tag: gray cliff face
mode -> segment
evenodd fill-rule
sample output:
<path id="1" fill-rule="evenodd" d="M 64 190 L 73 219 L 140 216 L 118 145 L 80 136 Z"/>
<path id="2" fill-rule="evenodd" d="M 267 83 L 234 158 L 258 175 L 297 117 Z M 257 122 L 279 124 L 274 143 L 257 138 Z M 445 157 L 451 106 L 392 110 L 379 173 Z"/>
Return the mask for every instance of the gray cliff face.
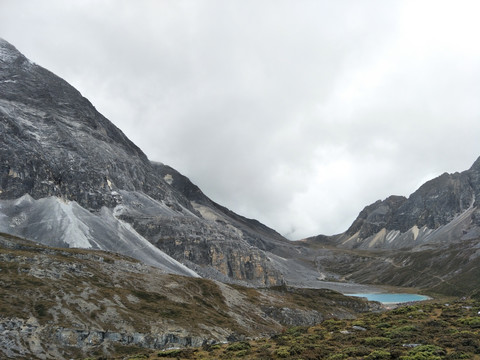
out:
<path id="1" fill-rule="evenodd" d="M 279 245 L 287 246 L 288 242 L 279 234 L 256 221 L 244 218 L 213 202 L 185 177 L 168 166 L 150 162 L 142 151 L 117 128 L 97 111 L 89 101 L 62 79 L 30 61 L 8 42 L 0 39 L 0 231 L 56 246 L 92 248 L 120 252 L 169 271 L 184 274 L 192 273 L 170 258 L 165 253 L 208 277 L 260 286 L 284 283 L 283 276 L 266 253 Z M 156 251 L 150 248 L 151 242 L 161 250 Z"/>
<path id="2" fill-rule="evenodd" d="M 201 190 L 186 177 L 179 173 L 174 169 L 164 164 L 154 163 L 154 167 L 159 175 L 168 180 L 171 186 L 180 192 L 193 204 L 196 209 L 211 209 L 211 212 L 222 214 L 232 222 L 236 228 L 240 229 L 245 235 L 248 243 L 263 250 L 267 251 L 275 249 L 279 246 L 286 246 L 285 238 L 275 231 L 262 224 L 256 220 L 243 217 L 235 213 L 213 201 L 203 194 Z"/>

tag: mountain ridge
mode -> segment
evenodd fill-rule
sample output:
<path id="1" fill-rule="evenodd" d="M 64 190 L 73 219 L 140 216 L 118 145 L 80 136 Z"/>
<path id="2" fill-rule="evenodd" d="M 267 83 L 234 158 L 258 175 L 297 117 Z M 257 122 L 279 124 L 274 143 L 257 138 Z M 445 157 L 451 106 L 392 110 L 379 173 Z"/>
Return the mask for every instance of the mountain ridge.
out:
<path id="1" fill-rule="evenodd" d="M 451 173 L 444 173 L 424 183 L 408 197 L 392 195 L 383 200 L 379 200 L 365 207 L 347 230 L 343 233 L 332 236 L 319 235 L 307 239 L 307 241 L 323 240 L 341 247 L 366 249 L 371 248 L 387 249 L 391 248 L 414 247 L 429 243 L 441 243 L 475 238 L 480 235 L 480 224 L 477 219 L 479 215 L 478 204 L 480 197 L 480 156 L 467 171 Z"/>
<path id="2" fill-rule="evenodd" d="M 296 261 L 270 256 L 268 252 L 277 250 L 277 256 L 290 253 L 291 244 L 281 235 L 257 221 L 243 217 L 212 201 L 185 177 L 170 167 L 153 162 L 114 125 L 96 110 L 90 102 L 66 82 L 47 70 L 31 62 L 14 47 L 4 40 L 0 44 L 2 54 L 0 72 L 0 203 L 0 215 L 3 219 L 0 231 L 28 238 L 35 232 L 36 241 L 48 244 L 54 241 L 56 246 L 69 246 L 68 241 L 60 241 L 63 224 L 48 217 L 51 230 L 36 231 L 34 222 L 28 220 L 24 212 L 17 212 L 12 202 L 28 193 L 35 201 L 54 196 L 57 208 L 64 202 L 74 202 L 79 205 L 69 222 L 82 223 L 76 216 L 82 216 L 89 225 L 77 227 L 87 246 L 113 251 L 117 250 L 111 235 L 108 241 L 91 234 L 106 234 L 111 232 L 112 227 L 121 228 L 129 233 L 128 238 L 142 238 L 200 275 L 228 282 L 238 282 L 259 286 L 283 284 L 285 280 L 282 273 L 285 261 Z M 137 249 L 125 247 L 124 253 L 140 254 Z M 144 260 L 152 254 L 143 252 L 139 259 Z M 39 209 L 37 214 L 47 214 L 46 210 Z M 51 240 L 51 234 L 57 234 L 57 240 Z"/>

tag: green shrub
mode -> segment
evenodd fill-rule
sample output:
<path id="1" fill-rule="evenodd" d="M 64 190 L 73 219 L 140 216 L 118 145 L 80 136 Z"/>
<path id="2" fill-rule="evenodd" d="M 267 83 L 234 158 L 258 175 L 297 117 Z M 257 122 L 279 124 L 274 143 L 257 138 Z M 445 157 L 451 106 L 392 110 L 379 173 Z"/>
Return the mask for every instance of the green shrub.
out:
<path id="1" fill-rule="evenodd" d="M 227 346 L 226 351 L 232 352 L 237 351 L 248 350 L 252 347 L 251 346 L 248 342 L 242 341 L 243 342 L 239 342 L 233 343 Z"/>
<path id="2" fill-rule="evenodd" d="M 462 318 L 458 320 L 462 325 L 470 326 L 468 327 L 475 328 L 480 328 L 480 317 L 476 316 L 478 317 Z"/>
<path id="3" fill-rule="evenodd" d="M 297 337 L 301 336 L 301 335 L 306 333 L 308 329 L 307 327 L 295 326 L 296 327 L 292 327 L 287 330 L 286 333 L 287 334 Z"/>
<path id="4" fill-rule="evenodd" d="M 138 354 L 133 357 L 129 357 L 128 360 L 137 360 L 148 359 L 149 356 L 144 354 Z"/>
<path id="5" fill-rule="evenodd" d="M 406 314 L 418 311 L 419 307 L 414 305 L 412 306 L 401 306 L 391 310 L 391 314 L 399 315 L 402 314 Z"/>
<path id="6" fill-rule="evenodd" d="M 354 346 L 348 347 L 343 350 L 343 353 L 349 356 L 361 357 L 370 354 L 371 350 L 368 348 L 362 345 L 358 346 Z"/>
<path id="7" fill-rule="evenodd" d="M 219 344 L 206 344 L 202 346 L 203 350 L 209 352 L 220 349 L 221 347 L 221 345 Z"/>
<path id="8" fill-rule="evenodd" d="M 391 355 L 389 351 L 381 350 L 376 350 L 372 352 L 366 357 L 364 358 L 367 360 L 377 360 L 390 359 L 391 357 Z"/>
<path id="9" fill-rule="evenodd" d="M 391 339 L 386 337 L 368 337 L 363 340 L 364 344 L 368 346 L 377 347 L 384 347 L 388 346 L 391 342 Z"/>
<path id="10" fill-rule="evenodd" d="M 439 360 L 443 359 L 443 358 L 446 353 L 443 349 L 437 346 L 431 345 L 421 345 L 414 348 L 409 351 L 408 355 L 400 357 L 401 360 Z"/>
<path id="11" fill-rule="evenodd" d="M 281 347 L 275 351 L 275 355 L 280 358 L 288 358 L 290 357 L 290 353 L 289 348 L 285 347 Z"/>
<path id="12" fill-rule="evenodd" d="M 44 304 L 40 303 L 39 303 L 34 306 L 35 311 L 39 317 L 45 317 L 47 314 L 47 310 Z"/>
<path id="13" fill-rule="evenodd" d="M 400 337 L 410 335 L 418 330 L 417 329 L 416 327 L 412 325 L 406 325 L 404 326 L 399 327 L 391 329 L 390 329 L 386 332 L 386 336 L 391 337 L 389 338 L 396 337 Z"/>
<path id="14" fill-rule="evenodd" d="M 246 357 L 244 356 L 248 355 L 249 350 L 242 350 L 238 352 L 234 355 L 239 358 L 242 357 Z"/>
<path id="15" fill-rule="evenodd" d="M 338 331 L 344 327 L 345 325 L 343 321 L 332 319 L 328 319 L 323 322 L 322 325 L 326 330 L 330 332 L 334 331 Z"/>
<path id="16" fill-rule="evenodd" d="M 174 357 L 179 356 L 182 350 L 178 349 L 172 349 L 170 350 L 166 350 L 159 353 L 157 353 L 157 357 Z"/>
<path id="17" fill-rule="evenodd" d="M 335 354 L 331 355 L 326 359 L 331 360 L 342 360 L 347 358 L 347 355 L 343 354 Z"/>
<path id="18" fill-rule="evenodd" d="M 383 329 L 390 328 L 393 326 L 389 323 L 385 322 L 381 322 L 375 325 L 375 327 L 379 329 Z"/>
<path id="19" fill-rule="evenodd" d="M 446 360 L 457 360 L 466 359 L 470 359 L 474 358 L 474 355 L 470 353 L 466 352 L 456 351 L 453 353 L 452 353 L 445 357 Z"/>

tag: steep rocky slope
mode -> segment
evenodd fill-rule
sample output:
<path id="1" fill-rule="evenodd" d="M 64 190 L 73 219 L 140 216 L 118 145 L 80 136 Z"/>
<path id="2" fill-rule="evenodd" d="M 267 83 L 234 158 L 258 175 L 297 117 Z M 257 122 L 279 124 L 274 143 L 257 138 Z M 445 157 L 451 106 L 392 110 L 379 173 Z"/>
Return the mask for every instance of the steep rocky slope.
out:
<path id="1" fill-rule="evenodd" d="M 95 110 L 91 103 L 65 81 L 30 61 L 5 40 L 0 40 L 0 231 L 28 238 L 40 242 L 57 246 L 93 248 L 119 252 L 132 255 L 143 261 L 174 273 L 193 274 L 190 270 L 169 258 L 166 253 L 203 276 L 233 282 L 255 285 L 278 285 L 287 280 L 282 273 L 285 266 L 285 260 L 295 247 L 273 230 L 253 220 L 246 219 L 211 201 L 191 182 L 173 169 L 162 164 L 150 162 L 142 151 L 108 120 Z M 153 243 L 159 249 L 153 249 L 149 243 Z M 311 264 L 297 264 L 305 267 Z"/>
<path id="2" fill-rule="evenodd" d="M 131 258 L 101 251 L 76 249 L 53 248 L 4 234 L 0 235 L 0 357 L 69 359 L 90 356 L 108 356 L 112 354 L 127 354 L 142 348 L 158 349 L 180 346 L 193 346 L 269 335 L 280 331 L 284 326 L 299 325 L 313 325 L 329 317 L 350 318 L 361 312 L 379 308 L 358 298 L 349 298 L 328 290 L 298 290 L 286 287 L 256 290 L 198 278 L 166 274 L 157 268 L 148 266 Z"/>

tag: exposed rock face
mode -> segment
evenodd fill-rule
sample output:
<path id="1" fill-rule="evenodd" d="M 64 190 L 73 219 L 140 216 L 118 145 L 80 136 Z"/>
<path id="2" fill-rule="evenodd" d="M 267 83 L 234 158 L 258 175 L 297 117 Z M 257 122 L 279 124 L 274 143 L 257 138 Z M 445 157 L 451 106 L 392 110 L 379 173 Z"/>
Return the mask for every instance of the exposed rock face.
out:
<path id="1" fill-rule="evenodd" d="M 174 169 L 163 164 L 153 163 L 160 176 L 170 179 L 169 182 L 172 186 L 183 194 L 203 216 L 214 220 L 219 223 L 229 221 L 244 234 L 246 241 L 250 244 L 263 250 L 272 250 L 278 247 L 286 246 L 285 238 L 275 231 L 262 224 L 256 220 L 243 217 L 216 203 L 203 194 L 203 192 L 186 177 L 179 173 Z"/>
<path id="2" fill-rule="evenodd" d="M 365 207 L 351 226 L 345 233 L 330 238 L 318 237 L 318 241 L 329 242 L 343 247 L 367 249 L 375 248 L 380 249 L 394 249 L 417 246 L 428 243 L 448 244 L 452 242 L 477 238 L 480 234 L 480 214 L 478 208 L 478 200 L 480 196 L 480 157 L 470 169 L 460 173 L 449 174 L 445 173 L 423 185 L 409 197 L 393 196 Z"/>
<path id="3" fill-rule="evenodd" d="M 163 180 L 152 176 L 151 166 L 145 155 L 115 126 L 94 109 L 88 100 L 66 82 L 43 68 L 32 63 L 28 60 L 11 45 L 1 39 L 0 46 L 4 55 L 0 59 L 0 129 L 1 163 L 0 168 L 1 190 L 0 198 L 5 199 L 17 198 L 27 193 L 36 198 L 51 196 L 59 196 L 76 202 L 87 209 L 98 209 L 104 206 L 114 207 L 118 202 L 111 192 L 116 189 L 144 191 L 163 199 L 169 191 Z"/>

